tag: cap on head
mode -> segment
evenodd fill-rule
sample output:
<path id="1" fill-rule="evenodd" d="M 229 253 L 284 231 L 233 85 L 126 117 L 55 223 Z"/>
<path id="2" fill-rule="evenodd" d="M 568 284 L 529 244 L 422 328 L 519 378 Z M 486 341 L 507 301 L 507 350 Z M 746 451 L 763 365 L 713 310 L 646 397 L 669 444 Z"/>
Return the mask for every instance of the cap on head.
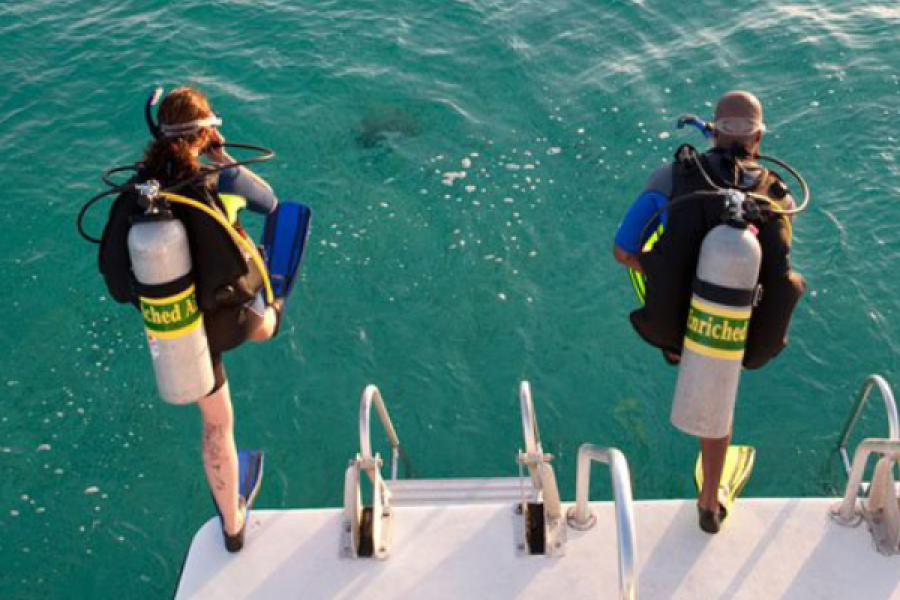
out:
<path id="1" fill-rule="evenodd" d="M 743 91 L 730 91 L 723 95 L 716 106 L 715 117 L 713 125 L 715 132 L 732 140 L 741 140 L 750 141 L 758 134 L 764 133 L 767 129 L 763 121 L 763 111 L 762 104 L 753 94 Z"/>

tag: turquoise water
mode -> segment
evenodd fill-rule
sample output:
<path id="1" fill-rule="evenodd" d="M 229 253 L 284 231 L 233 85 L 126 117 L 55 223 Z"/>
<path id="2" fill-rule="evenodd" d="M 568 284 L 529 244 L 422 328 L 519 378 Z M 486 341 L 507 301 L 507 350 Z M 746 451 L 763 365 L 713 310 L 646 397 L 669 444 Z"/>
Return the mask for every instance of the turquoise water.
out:
<path id="1" fill-rule="evenodd" d="M 574 493 L 574 456 L 580 442 L 617 446 L 629 457 L 637 498 L 689 497 L 696 442 L 667 423 L 675 373 L 631 331 L 626 315 L 635 303 L 626 276 L 610 257 L 614 227 L 651 170 L 697 134 L 674 130 L 681 112 L 708 114 L 719 93 L 740 86 L 760 95 L 771 131 L 763 150 L 792 162 L 811 182 L 815 203 L 795 224 L 794 262 L 811 286 L 792 323 L 791 345 L 772 366 L 743 378 L 736 416 L 736 440 L 759 447 L 757 468 L 747 495 L 831 495 L 841 486 L 832 451 L 853 393 L 870 371 L 897 378 L 898 284 L 898 85 L 900 8 L 869 2 L 758 3 L 746 12 L 717 2 L 549 0 L 348 2 L 133 2 L 38 1 L 0 6 L 0 173 L 7 190 L 0 199 L 4 317 L 0 326 L 0 389 L 0 598 L 168 597 L 193 533 L 213 512 L 200 464 L 198 411 L 164 405 L 157 397 L 137 314 L 108 300 L 96 269 L 96 249 L 78 238 L 73 222 L 82 202 L 102 188 L 97 175 L 106 167 L 136 160 L 147 138 L 141 104 L 155 85 L 194 84 L 208 91 L 230 141 L 271 145 L 280 156 L 258 169 L 283 197 L 307 201 L 315 215 L 312 245 L 282 333 L 273 343 L 246 346 L 228 355 L 240 446 L 267 449 L 267 477 L 258 505 L 265 508 L 338 506 L 344 466 L 359 448 L 356 429 L 359 394 L 366 383 L 379 384 L 418 477 L 515 475 L 515 453 L 521 445 L 516 392 L 520 379 L 531 380 L 546 448 L 555 453 L 564 497 Z M 873 408 L 861 428 L 871 435 L 885 433 L 880 411 Z M 107 204 L 88 215 L 88 228 L 99 234 Z M 598 498 L 609 494 L 602 472 L 595 482 Z"/>

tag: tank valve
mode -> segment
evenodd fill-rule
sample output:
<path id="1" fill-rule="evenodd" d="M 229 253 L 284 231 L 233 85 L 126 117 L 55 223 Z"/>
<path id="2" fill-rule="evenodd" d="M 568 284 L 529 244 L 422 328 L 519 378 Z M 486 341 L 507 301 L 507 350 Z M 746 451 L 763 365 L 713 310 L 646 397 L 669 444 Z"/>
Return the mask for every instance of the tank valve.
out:
<path id="1" fill-rule="evenodd" d="M 150 210 L 154 208 L 160 193 L 160 185 L 158 181 L 150 179 L 147 182 L 135 184 L 135 188 L 139 195 L 138 203 L 142 208 Z"/>

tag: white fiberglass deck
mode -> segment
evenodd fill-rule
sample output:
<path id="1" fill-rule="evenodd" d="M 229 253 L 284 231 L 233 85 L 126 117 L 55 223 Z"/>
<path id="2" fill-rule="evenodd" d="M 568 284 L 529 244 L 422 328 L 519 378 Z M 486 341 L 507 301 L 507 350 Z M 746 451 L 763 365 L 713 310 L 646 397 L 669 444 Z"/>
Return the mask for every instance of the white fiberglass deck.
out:
<path id="1" fill-rule="evenodd" d="M 529 598 L 553 600 L 610 599 L 618 598 L 616 529 L 613 503 L 592 503 L 598 525 L 583 533 L 570 528 L 564 557 L 524 556 L 517 553 L 512 504 L 395 508 L 391 555 L 387 560 L 340 558 L 341 510 L 253 511 L 243 552 L 230 556 L 224 549 L 217 519 L 209 521 L 197 534 L 187 558 L 176 599 L 248 599 L 484 599 Z M 862 599 L 873 600 L 900 599 L 900 556 L 886 557 L 876 552 L 865 524 L 855 528 L 840 527 L 829 518 L 829 509 L 838 499 L 741 499 L 722 532 L 712 537 L 698 530 L 695 500 L 642 501 L 634 504 L 639 578 L 638 599 Z"/>

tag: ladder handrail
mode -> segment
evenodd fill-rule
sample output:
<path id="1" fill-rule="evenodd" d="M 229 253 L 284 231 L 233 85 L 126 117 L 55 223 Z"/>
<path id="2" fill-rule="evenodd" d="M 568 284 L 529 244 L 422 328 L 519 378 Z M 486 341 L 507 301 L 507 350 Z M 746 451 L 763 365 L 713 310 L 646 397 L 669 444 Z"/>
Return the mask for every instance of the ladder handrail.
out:
<path id="1" fill-rule="evenodd" d="M 382 397 L 377 386 L 369 384 L 363 391 L 360 404 L 360 420 L 359 424 L 361 457 L 365 464 L 371 464 L 374 460 L 372 454 L 370 436 L 370 423 L 371 407 L 374 403 L 392 448 L 391 479 L 397 479 L 398 460 L 400 452 L 400 442 L 393 426 Z"/>
<path id="2" fill-rule="evenodd" d="M 856 522 L 855 507 L 869 455 L 875 453 L 885 456 L 900 456 L 900 439 L 887 439 L 869 438 L 864 440 L 859 444 L 855 453 L 851 473 L 850 473 L 842 502 L 833 509 L 833 514 L 838 521 L 844 524 L 852 524 Z"/>
<path id="3" fill-rule="evenodd" d="M 520 384 L 519 394 L 523 434 L 525 445 L 525 453 L 533 457 L 543 454 L 541 442 L 535 414 L 533 401 L 530 384 L 527 380 L 523 380 Z M 535 464 L 528 464 L 527 467 L 534 486 L 538 489 L 542 488 L 541 476 Z"/>
<path id="4" fill-rule="evenodd" d="M 569 523 L 574 529 L 584 530 L 592 527 L 596 519 L 588 507 L 591 461 L 604 462 L 610 466 L 617 526 L 619 581 L 619 599 L 624 600 L 633 600 L 637 598 L 638 580 L 635 573 L 635 566 L 637 562 L 634 517 L 634 504 L 629 469 L 625 456 L 617 448 L 604 448 L 585 443 L 579 447 L 577 461 L 576 494 L 576 506 L 568 511 Z"/>
<path id="5" fill-rule="evenodd" d="M 884 401 L 889 425 L 889 440 L 900 440 L 900 422 L 898 422 L 898 413 L 892 390 L 884 378 L 874 373 L 865 380 L 858 393 L 841 433 L 838 449 L 842 459 L 846 473 L 849 479 L 851 472 L 851 465 L 847 449 L 848 440 L 860 417 L 863 409 L 873 388 L 878 387 Z"/>
<path id="6" fill-rule="evenodd" d="M 523 431 L 525 442 L 525 452 L 532 454 L 542 452 L 540 437 L 536 421 L 530 385 L 529 381 L 522 381 L 520 385 L 520 400 Z"/>

